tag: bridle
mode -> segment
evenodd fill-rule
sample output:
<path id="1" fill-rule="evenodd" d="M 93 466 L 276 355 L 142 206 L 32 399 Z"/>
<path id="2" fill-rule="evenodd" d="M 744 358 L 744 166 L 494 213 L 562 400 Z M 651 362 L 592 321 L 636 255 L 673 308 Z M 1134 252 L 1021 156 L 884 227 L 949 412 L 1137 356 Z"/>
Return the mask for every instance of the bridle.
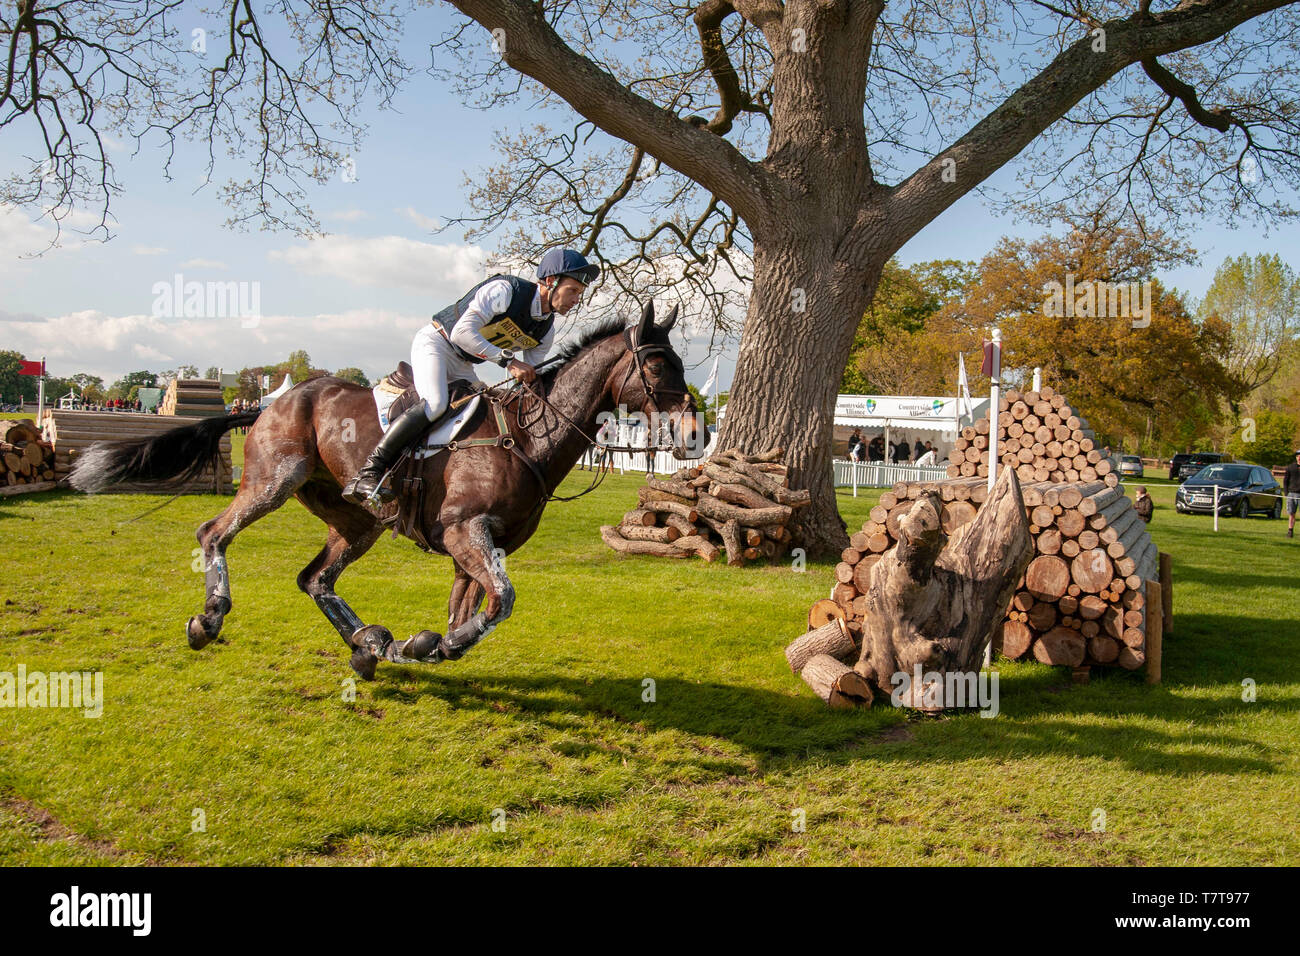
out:
<path id="1" fill-rule="evenodd" d="M 548 437 L 551 430 L 540 436 L 531 429 L 541 420 L 541 408 L 549 409 L 569 428 L 601 450 L 594 467 L 595 474 L 588 488 L 573 496 L 557 496 L 549 493 L 542 501 L 572 501 L 594 491 L 605 478 L 605 460 L 614 452 L 647 453 L 671 449 L 672 445 L 639 447 L 602 444 L 596 437 L 589 434 L 567 414 L 550 402 L 542 388 L 516 380 L 507 387 L 507 394 L 500 400 L 503 407 L 515 404 L 516 419 L 521 429 L 535 437 Z M 634 340 L 634 327 L 624 330 L 624 340 L 632 360 L 614 396 L 615 407 L 619 407 L 633 371 L 636 371 L 648 403 L 657 415 L 663 414 L 655 398 L 656 394 L 689 396 L 689 390 L 656 388 L 649 381 L 644 371 L 642 355 L 660 354 L 681 373 L 684 369 L 680 359 L 667 345 L 653 343 L 638 344 Z M 539 407 L 538 417 L 525 422 L 525 411 L 522 399 L 526 393 Z M 538 369 L 550 363 L 543 362 Z"/>
<path id="2" fill-rule="evenodd" d="M 638 376 L 646 398 L 656 415 L 663 415 L 655 396 L 660 393 L 671 395 L 689 395 L 687 390 L 657 388 L 648 381 L 645 373 L 642 356 L 659 354 L 680 373 L 684 375 L 684 367 L 680 358 L 666 345 L 654 343 L 638 343 L 635 339 L 635 327 L 629 327 L 623 331 L 624 342 L 633 359 L 614 398 L 616 408 L 622 405 L 621 400 L 634 369 Z"/>

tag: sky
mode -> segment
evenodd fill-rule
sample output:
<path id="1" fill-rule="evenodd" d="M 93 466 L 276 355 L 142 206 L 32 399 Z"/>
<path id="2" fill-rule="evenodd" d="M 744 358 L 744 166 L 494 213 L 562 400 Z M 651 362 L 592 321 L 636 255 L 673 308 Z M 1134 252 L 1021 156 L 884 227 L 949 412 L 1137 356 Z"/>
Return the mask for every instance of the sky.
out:
<path id="1" fill-rule="evenodd" d="M 533 122 L 523 106 L 486 112 L 465 107 L 443 82 L 417 69 L 394 101 L 394 110 L 371 112 L 365 145 L 328 185 L 309 188 L 309 200 L 328 235 L 311 241 L 286 232 L 229 230 L 215 184 L 200 189 L 203 149 L 183 146 L 169 182 L 162 176 L 162 161 L 156 148 L 133 154 L 126 144 L 112 140 L 110 148 L 124 192 L 113 200 L 113 239 L 105 244 L 65 234 L 62 246 L 32 258 L 48 241 L 50 229 L 19 210 L 0 206 L 0 349 L 16 349 L 31 359 L 45 357 L 53 376 L 89 372 L 109 382 L 133 370 L 217 366 L 230 370 L 282 361 L 294 349 L 305 349 L 318 368 L 359 367 L 374 380 L 408 356 L 411 337 L 422 323 L 481 279 L 493 244 L 473 245 L 452 229 L 435 236 L 435 226 L 467 211 L 463 181 L 493 162 L 492 137 L 497 129 L 518 129 Z M 1038 236 L 1042 229 L 990 213 L 979 196 L 972 193 L 953 206 L 900 252 L 904 264 L 938 258 L 979 259 L 1004 235 Z M 1161 274 L 1164 281 L 1199 298 L 1224 258 L 1244 252 L 1282 252 L 1300 247 L 1300 226 L 1281 227 L 1268 234 L 1252 225 L 1234 230 L 1232 222 L 1204 221 L 1191 237 L 1202 263 Z M 233 283 L 258 315 L 258 319 L 185 317 L 186 283 Z M 405 54 L 416 65 L 428 63 L 427 40 L 449 20 L 442 13 L 426 12 L 418 30 L 407 31 Z M 697 333 L 682 340 L 690 382 L 702 386 L 712 365 L 707 336 Z M 719 387 L 729 388 L 736 352 L 736 341 L 720 342 Z M 13 167 L 21 150 L 0 138 L 0 176 Z M 1013 172 L 1004 169 L 992 184 L 1012 182 Z M 500 377 L 497 369 L 484 367 L 484 378 Z M 582 322 L 579 308 L 569 325 Z"/>

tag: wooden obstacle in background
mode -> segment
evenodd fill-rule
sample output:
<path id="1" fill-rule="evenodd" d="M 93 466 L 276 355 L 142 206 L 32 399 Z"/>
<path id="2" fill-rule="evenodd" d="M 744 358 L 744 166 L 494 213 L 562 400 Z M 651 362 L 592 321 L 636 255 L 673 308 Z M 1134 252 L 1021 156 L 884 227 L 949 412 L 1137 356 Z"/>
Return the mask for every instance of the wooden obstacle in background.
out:
<path id="1" fill-rule="evenodd" d="M 60 487 L 67 487 L 69 471 L 79 456 L 97 442 L 130 440 L 153 437 L 169 430 L 198 422 L 202 418 L 131 413 L 75 411 L 55 409 L 48 412 L 44 421 L 44 439 L 54 447 L 54 479 Z M 226 434 L 221 438 L 219 461 L 216 470 L 210 464 L 194 478 L 184 483 L 176 480 L 152 484 L 127 483 L 111 486 L 105 493 L 234 494 L 230 435 Z"/>
<path id="2" fill-rule="evenodd" d="M 167 416 L 183 416 L 200 418 L 225 416 L 226 411 L 222 387 L 219 381 L 204 379 L 172 380 L 168 386 L 159 409 L 159 414 Z"/>
<path id="3" fill-rule="evenodd" d="M 1102 479 L 1086 484 L 1037 482 L 1020 487 L 1035 554 L 1014 594 L 995 648 L 1010 659 L 1029 659 L 1077 668 L 1099 665 L 1137 670 L 1147 663 L 1148 637 L 1158 625 L 1160 636 L 1172 629 L 1172 581 L 1169 561 L 1164 562 L 1121 485 L 1107 486 Z M 900 482 L 884 493 L 860 531 L 853 534 L 835 570 L 836 582 L 831 597 L 814 603 L 806 625 L 812 631 L 832 617 L 843 617 L 850 634 L 860 642 L 874 567 L 898 541 L 898 524 L 927 491 L 937 491 L 942 502 L 941 522 L 949 536 L 976 517 L 987 496 L 986 479 L 975 477 L 933 482 Z M 1162 598 L 1153 612 L 1160 621 L 1148 620 L 1149 581 L 1155 581 Z M 1158 680 L 1159 660 L 1147 673 Z"/>
<path id="4" fill-rule="evenodd" d="M 7 497 L 13 495 L 54 489 L 54 454 L 52 448 L 43 439 L 37 426 L 30 420 L 0 420 L 0 496 Z"/>

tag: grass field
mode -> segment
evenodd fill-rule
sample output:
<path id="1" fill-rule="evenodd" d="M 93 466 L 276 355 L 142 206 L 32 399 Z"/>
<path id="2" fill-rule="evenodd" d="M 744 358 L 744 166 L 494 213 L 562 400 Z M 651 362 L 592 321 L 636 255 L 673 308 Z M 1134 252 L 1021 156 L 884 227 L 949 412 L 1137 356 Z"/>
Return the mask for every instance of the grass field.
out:
<path id="1" fill-rule="evenodd" d="M 1284 539 L 1284 521 L 1224 519 L 1216 536 L 1209 518 L 1173 514 L 1171 485 L 1149 482 L 1158 507 L 1152 535 L 1174 557 L 1176 634 L 1166 642 L 1163 686 L 1145 686 L 1141 675 L 1109 671 L 1086 686 L 1072 686 L 1064 669 L 1000 661 L 1001 714 L 918 718 L 885 706 L 865 712 L 829 712 L 786 667 L 781 648 L 801 631 L 808 603 L 829 591 L 830 565 L 738 568 L 617 556 L 600 543 L 596 528 L 629 508 L 638 479 L 614 476 L 593 496 L 549 507 L 538 535 L 507 563 L 519 595 L 514 616 L 462 661 L 434 666 L 383 666 L 350 700 L 347 648 L 293 580 L 323 542 L 323 527 L 295 502 L 246 531 L 230 549 L 234 607 L 223 634 L 230 642 L 193 653 L 182 638 L 185 620 L 201 606 L 203 577 L 193 569 L 194 529 L 228 499 L 188 496 L 134 523 L 159 498 L 48 493 L 0 502 L 0 672 L 102 670 L 105 708 L 97 720 L 68 709 L 0 709 L 0 864 L 232 863 L 757 864 L 1280 864 L 1300 862 L 1296 812 L 1300 799 L 1300 598 L 1295 589 L 1300 541 Z M 445 625 L 450 563 L 387 537 L 341 579 L 340 590 L 366 622 L 383 623 L 399 636 Z M 879 493 L 841 496 L 849 524 L 860 524 Z M 1244 679 L 1256 682 L 1257 700 L 1243 702 Z M 654 701 L 643 700 L 645 679 L 654 680 Z M 580 472 L 561 491 L 586 485 Z"/>

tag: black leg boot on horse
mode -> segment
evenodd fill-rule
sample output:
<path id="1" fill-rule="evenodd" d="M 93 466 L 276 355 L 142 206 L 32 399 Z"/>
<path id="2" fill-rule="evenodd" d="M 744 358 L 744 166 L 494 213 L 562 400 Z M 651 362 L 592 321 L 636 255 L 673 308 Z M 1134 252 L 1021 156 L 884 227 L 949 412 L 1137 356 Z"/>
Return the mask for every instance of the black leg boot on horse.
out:
<path id="1" fill-rule="evenodd" d="M 343 499 L 356 504 L 365 504 L 373 499 L 380 504 L 391 502 L 396 496 L 392 489 L 383 484 L 384 477 L 396 462 L 405 448 L 419 438 L 432 424 L 425 412 L 425 402 L 419 402 L 406 410 L 392 423 L 379 442 L 356 477 L 351 480 L 343 491 Z"/>

